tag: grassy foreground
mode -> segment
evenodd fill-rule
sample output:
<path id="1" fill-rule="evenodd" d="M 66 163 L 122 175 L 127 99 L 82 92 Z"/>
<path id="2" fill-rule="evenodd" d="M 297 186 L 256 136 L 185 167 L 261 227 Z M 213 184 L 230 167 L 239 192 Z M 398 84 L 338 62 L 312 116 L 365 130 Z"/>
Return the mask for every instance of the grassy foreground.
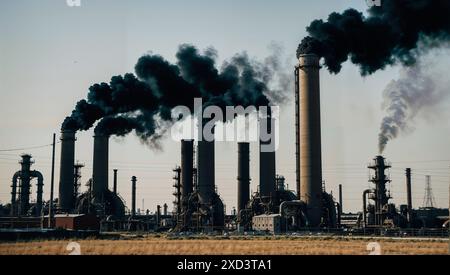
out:
<path id="1" fill-rule="evenodd" d="M 107 239 L 36 241 L 0 243 L 0 255 L 44 255 L 53 254 L 64 255 L 70 253 L 66 249 L 70 242 L 75 241 L 80 244 L 81 254 L 86 255 L 183 255 L 225 255 L 229 254 L 248 255 L 341 255 L 369 255 L 367 248 L 368 243 L 376 241 L 381 245 L 381 254 L 398 254 L 402 255 L 427 254 L 448 254 L 449 246 L 448 240 L 442 240 L 374 239 L 334 237 L 233 237 L 224 239 L 211 237 L 197 238 L 173 238 L 156 235 L 121 238 L 115 240 Z"/>

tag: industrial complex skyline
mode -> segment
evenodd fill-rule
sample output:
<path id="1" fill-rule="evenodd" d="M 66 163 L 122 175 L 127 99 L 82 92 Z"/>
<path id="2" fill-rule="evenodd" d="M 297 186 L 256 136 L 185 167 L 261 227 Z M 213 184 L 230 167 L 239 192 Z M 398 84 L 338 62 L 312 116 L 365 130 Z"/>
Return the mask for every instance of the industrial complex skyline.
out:
<path id="1" fill-rule="evenodd" d="M 44 200 L 49 198 L 51 155 L 50 145 L 53 133 L 59 134 L 62 122 L 79 100 L 85 98 L 89 87 L 95 83 L 109 82 L 111 76 L 133 72 L 137 61 L 143 54 L 158 54 L 173 63 L 180 44 L 189 43 L 201 50 L 213 48 L 218 52 L 218 65 L 244 51 L 252 58 L 263 60 L 275 50 L 282 61 L 281 71 L 292 79 L 292 85 L 282 94 L 288 98 L 280 104 L 280 139 L 276 162 L 276 173 L 284 176 L 289 189 L 296 190 L 295 169 L 294 67 L 298 62 L 295 55 L 298 44 L 306 34 L 305 27 L 314 19 L 327 17 L 329 13 L 350 8 L 365 11 L 368 6 L 362 1 L 354 0 L 326 1 L 197 1 L 187 4 L 183 1 L 95 1 L 82 1 L 81 7 L 68 7 L 64 1 L 50 0 L 35 2 L 19 0 L 1 2 L 0 14 L 0 117 L 0 204 L 6 204 L 10 201 L 11 179 L 20 166 L 18 162 L 22 153 L 30 153 L 35 161 L 32 167 L 44 174 Z M 324 69 L 320 71 L 322 156 L 323 179 L 327 190 L 337 197 L 339 183 L 343 185 L 344 192 L 343 205 L 346 212 L 362 211 L 361 193 L 369 187 L 368 164 L 378 152 L 380 124 L 386 113 L 381 107 L 386 86 L 401 75 L 401 67 L 396 64 L 362 78 L 358 67 L 346 61 L 338 75 Z M 412 123 L 397 139 L 390 141 L 383 154 L 392 165 L 390 191 L 396 205 L 406 204 L 405 168 L 412 168 L 412 198 L 414 207 L 422 206 L 427 181 L 425 176 L 430 175 L 437 207 L 448 207 L 448 188 L 450 181 L 450 147 L 447 140 L 450 135 L 450 100 L 443 95 L 431 109 L 414 117 Z M 112 189 L 113 169 L 118 169 L 118 192 L 125 200 L 129 209 L 131 200 L 131 176 L 137 176 L 137 208 L 156 212 L 156 205 L 168 204 L 172 210 L 173 170 L 180 162 L 181 145 L 168 136 L 161 139 L 160 148 L 150 148 L 132 133 L 125 137 L 111 137 L 109 145 L 109 188 Z M 216 186 L 229 214 L 237 204 L 237 142 L 215 142 Z M 86 190 L 85 184 L 92 175 L 93 139 L 94 131 L 90 130 L 77 132 L 75 160 L 86 165 L 82 170 L 82 191 Z M 444 47 L 427 53 L 423 58 L 424 64 L 431 64 L 436 79 L 445 74 L 450 61 L 448 48 Z M 256 192 L 259 181 L 259 160 L 258 143 L 251 143 L 250 148 L 250 163 L 251 191 Z M 55 175 L 55 194 L 58 194 L 59 167 Z M 58 142 L 56 164 L 59 166 L 60 143 Z M 308 10 L 302 7 L 308 2 Z"/>

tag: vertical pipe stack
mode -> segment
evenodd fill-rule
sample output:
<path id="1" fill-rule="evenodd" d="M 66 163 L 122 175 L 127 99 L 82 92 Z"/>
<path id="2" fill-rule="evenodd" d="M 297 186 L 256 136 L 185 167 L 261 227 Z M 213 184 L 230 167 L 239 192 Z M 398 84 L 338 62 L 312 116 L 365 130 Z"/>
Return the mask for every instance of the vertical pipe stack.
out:
<path id="1" fill-rule="evenodd" d="M 54 189 L 54 182 L 55 162 L 55 157 L 56 139 L 56 135 L 54 132 L 53 136 L 52 151 L 52 155 L 51 174 L 51 178 L 50 195 L 50 199 L 48 217 L 48 228 L 52 228 L 53 212 Z"/>
<path id="2" fill-rule="evenodd" d="M 161 222 L 161 206 L 159 205 L 157 205 L 156 219 L 156 223 L 158 227 L 160 226 Z"/>
<path id="3" fill-rule="evenodd" d="M 17 195 L 17 183 L 20 176 L 21 176 L 21 172 L 19 171 L 17 171 L 14 175 L 12 179 L 12 183 L 11 202 L 11 207 L 10 214 L 11 216 L 15 216 L 17 213 L 16 197 Z"/>
<path id="4" fill-rule="evenodd" d="M 20 193 L 19 215 L 26 215 L 30 207 L 29 203 L 30 195 L 30 190 L 31 170 L 30 172 L 31 164 L 31 155 L 24 154 L 26 155 L 22 155 L 22 159 L 20 162 L 22 167 L 21 168 L 21 175 L 20 180 L 21 184 Z"/>
<path id="5" fill-rule="evenodd" d="M 136 185 L 137 179 L 134 175 L 131 180 L 132 182 L 132 191 L 131 208 L 131 216 L 134 216 L 136 213 Z"/>
<path id="6" fill-rule="evenodd" d="M 297 197 L 300 201 L 301 194 L 300 177 L 300 135 L 299 129 L 300 131 L 299 122 L 300 124 L 299 111 L 299 67 L 295 66 L 294 74 L 295 84 L 294 90 L 295 96 L 295 135 L 296 133 L 295 139 L 296 139 L 295 143 L 296 151 L 295 149 L 296 167 L 295 171 L 296 173 L 296 185 Z"/>
<path id="7" fill-rule="evenodd" d="M 37 191 L 36 208 L 35 212 L 36 216 L 40 216 L 42 214 L 43 198 L 43 193 L 44 179 L 42 174 L 38 171 L 32 171 L 31 174 L 31 176 L 37 178 L 38 183 L 37 184 Z"/>
<path id="8" fill-rule="evenodd" d="M 408 224 L 411 225 L 412 219 L 412 198 L 411 179 L 411 168 L 406 168 L 406 179 L 407 197 L 407 216 Z"/>
<path id="9" fill-rule="evenodd" d="M 118 169 L 114 169 L 113 172 L 114 172 L 113 183 L 113 193 L 117 195 L 117 175 Z"/>
<path id="10" fill-rule="evenodd" d="M 320 103 L 319 62 L 319 56 L 312 54 L 304 54 L 299 57 L 299 116 L 300 120 L 299 124 L 300 148 L 300 171 L 301 193 L 300 199 L 306 203 L 307 207 L 307 215 L 310 222 L 310 226 L 315 227 L 319 226 L 321 221 L 322 195 L 322 176 L 321 143 Z"/>
<path id="11" fill-rule="evenodd" d="M 260 156 L 260 162 L 259 169 L 260 183 L 259 190 L 260 196 L 264 197 L 268 197 L 275 196 L 276 184 L 276 160 L 275 145 L 275 141 L 273 140 L 266 141 L 260 140 L 259 148 Z M 260 133 L 266 131 L 270 134 L 272 131 L 271 126 L 275 125 L 275 121 L 270 115 L 266 118 L 261 118 L 259 124 L 260 129 Z"/>
<path id="12" fill-rule="evenodd" d="M 94 145 L 93 168 L 93 194 L 94 198 L 97 202 L 101 202 L 105 193 L 108 189 L 108 163 L 109 137 L 105 135 L 95 134 L 94 139 Z"/>
<path id="13" fill-rule="evenodd" d="M 75 132 L 68 130 L 63 130 L 61 133 L 61 147 L 60 170 L 59 193 L 59 207 L 60 211 L 64 212 L 68 212 L 72 211 L 74 207 L 73 188 L 74 167 L 75 157 Z"/>
<path id="14" fill-rule="evenodd" d="M 245 209 L 250 197 L 250 170 L 249 163 L 250 165 L 249 148 L 250 144 L 247 142 L 239 142 L 238 145 L 238 176 L 237 181 L 238 179 L 238 210 L 237 208 L 238 213 L 243 209 Z"/>
<path id="15" fill-rule="evenodd" d="M 197 173 L 198 177 L 198 186 L 199 200 L 201 204 L 211 204 L 213 196 L 215 192 L 215 144 L 214 140 L 210 141 L 206 140 L 206 139 L 203 133 L 203 127 L 199 127 L 199 137 L 203 137 L 198 142 L 198 147 L 197 151 L 198 157 Z M 208 121 L 203 121 L 202 125 L 204 125 Z"/>
<path id="16" fill-rule="evenodd" d="M 167 216 L 168 214 L 168 205 L 165 203 L 163 206 L 163 210 L 164 216 Z"/>
<path id="17" fill-rule="evenodd" d="M 342 188 L 342 184 L 339 184 L 339 225 L 341 225 L 341 221 L 343 210 L 343 197 Z"/>
<path id="18" fill-rule="evenodd" d="M 193 191 L 193 152 L 194 140 L 181 140 L 181 174 L 182 196 L 182 200 L 186 200 Z"/>

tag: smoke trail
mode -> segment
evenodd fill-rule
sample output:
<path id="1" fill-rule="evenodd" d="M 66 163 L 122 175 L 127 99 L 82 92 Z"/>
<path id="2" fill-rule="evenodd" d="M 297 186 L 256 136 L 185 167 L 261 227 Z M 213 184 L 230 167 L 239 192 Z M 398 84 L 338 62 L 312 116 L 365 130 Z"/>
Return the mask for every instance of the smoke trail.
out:
<path id="1" fill-rule="evenodd" d="M 94 132 L 109 135 L 125 136 L 134 130 L 142 142 L 154 147 L 158 147 L 157 142 L 177 119 L 172 116 L 172 109 L 178 105 L 188 106 L 193 112 L 194 98 L 202 97 L 205 105 L 214 104 L 220 107 L 240 105 L 246 107 L 250 105 L 259 106 L 266 106 L 271 103 L 281 103 L 288 91 L 283 91 L 287 81 L 279 71 L 281 52 L 277 52 L 262 62 L 250 59 L 245 53 L 236 55 L 224 63 L 219 70 L 216 63 L 217 57 L 217 52 L 211 48 L 201 52 L 192 45 L 182 44 L 176 54 L 177 62 L 172 64 L 159 55 L 147 55 L 140 57 L 135 67 L 136 75 L 129 73 L 122 76 L 114 76 L 109 83 L 101 83 L 92 85 L 89 89 L 87 98 L 78 102 L 71 115 L 65 119 L 61 128 L 76 131 L 89 129 L 98 121 Z"/>
<path id="2" fill-rule="evenodd" d="M 389 65 L 399 62 L 407 66 L 415 64 L 418 44 L 425 41 L 429 44 L 421 50 L 427 50 L 439 45 L 441 41 L 448 41 L 450 37 L 450 1 L 446 0 L 383 0 L 380 7 L 374 6 L 368 10 L 369 15 L 365 18 L 362 13 L 350 8 L 342 13 L 331 13 L 326 21 L 320 20 L 314 20 L 307 28 L 309 36 L 303 39 L 297 50 L 297 57 L 301 54 L 314 53 L 324 58 L 325 64 L 330 72 L 339 74 L 342 64 L 350 58 L 351 62 L 359 66 L 362 75 L 370 74 Z"/>
<path id="3" fill-rule="evenodd" d="M 383 119 L 381 124 L 379 138 L 379 153 L 382 154 L 389 140 L 396 138 L 401 133 L 413 130 L 412 125 L 418 117 L 422 117 L 430 113 L 435 114 L 439 112 L 438 104 L 442 103 L 444 98 L 448 96 L 448 88 L 447 84 L 443 84 L 436 70 L 432 69 L 436 64 L 436 60 L 432 63 L 427 62 L 420 59 L 413 65 L 408 67 L 403 67 L 400 76 L 398 80 L 393 80 L 388 84 L 383 92 L 383 102 L 382 107 L 387 113 Z"/>

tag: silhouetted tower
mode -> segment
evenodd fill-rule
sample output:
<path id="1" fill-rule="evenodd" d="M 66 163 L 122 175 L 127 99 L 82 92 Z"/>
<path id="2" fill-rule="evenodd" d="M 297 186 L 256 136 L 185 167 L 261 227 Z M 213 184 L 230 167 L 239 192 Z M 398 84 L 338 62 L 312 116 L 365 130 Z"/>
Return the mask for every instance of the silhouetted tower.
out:
<path id="1" fill-rule="evenodd" d="M 423 202 L 423 207 L 426 208 L 434 208 L 435 204 L 435 199 L 432 191 L 431 182 L 431 177 L 432 176 L 428 175 L 426 177 L 426 183 L 425 194 Z"/>
<path id="2" fill-rule="evenodd" d="M 174 208 L 176 212 L 177 217 L 181 214 L 182 206 L 182 192 L 181 187 L 182 189 L 181 182 L 181 167 L 177 166 L 173 169 L 174 174 L 173 179 L 174 179 L 174 183 L 173 186 L 175 189 L 174 193 L 172 194 L 175 196 L 175 200 L 173 201 L 174 205 Z"/>
<path id="3" fill-rule="evenodd" d="M 386 176 L 385 170 L 391 167 L 385 160 L 382 156 L 377 156 L 372 164 L 368 166 L 369 169 L 373 169 L 375 171 L 375 175 L 370 178 L 368 182 L 372 182 L 375 186 L 375 191 L 370 198 L 375 202 L 375 225 L 379 226 L 383 224 L 385 217 L 384 212 L 387 208 L 388 202 L 391 197 L 387 192 L 386 183 L 389 183 L 391 181 L 387 175 Z"/>
<path id="4" fill-rule="evenodd" d="M 76 200 L 80 192 L 81 180 L 81 170 L 84 166 L 85 165 L 77 162 L 74 166 L 74 175 L 73 194 L 73 201 L 77 201 Z"/>
<path id="5" fill-rule="evenodd" d="M 136 214 L 136 186 L 137 178 L 134 176 L 133 175 L 131 180 L 132 184 L 132 195 L 131 212 L 131 216 L 135 216 Z"/>

